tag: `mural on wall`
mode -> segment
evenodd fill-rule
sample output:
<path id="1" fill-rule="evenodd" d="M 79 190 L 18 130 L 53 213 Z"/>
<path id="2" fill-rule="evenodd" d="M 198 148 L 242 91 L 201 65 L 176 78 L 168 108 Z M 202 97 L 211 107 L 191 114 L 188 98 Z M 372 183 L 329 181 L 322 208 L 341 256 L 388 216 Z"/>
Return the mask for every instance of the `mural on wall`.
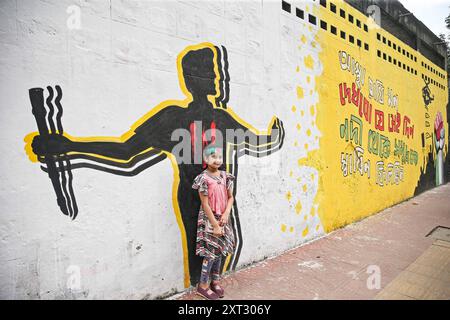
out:
<path id="1" fill-rule="evenodd" d="M 319 62 L 312 64 L 314 70 L 319 70 L 322 66 L 324 71 L 315 75 L 318 97 L 315 122 L 321 134 L 318 149 L 309 151 L 298 160 L 299 164 L 315 168 L 318 174 L 317 210 L 325 232 L 329 232 L 372 214 L 413 196 L 419 189 L 426 190 L 443 182 L 435 176 L 438 171 L 446 173 L 447 143 L 444 134 L 449 123 L 436 120 L 434 132 L 432 122 L 435 117 L 445 119 L 447 102 L 446 89 L 433 80 L 432 85 L 423 87 L 420 77 L 433 76 L 433 72 L 424 67 L 424 63 L 431 64 L 427 59 L 409 47 L 381 28 L 374 28 L 363 14 L 344 2 L 335 3 L 333 7 L 321 2 L 320 4 L 296 4 L 284 10 L 283 15 L 289 16 L 296 26 L 318 34 L 318 45 L 314 39 L 304 42 L 302 36 L 300 47 L 308 46 L 310 52 L 319 52 Z M 416 108 L 412 107 L 423 99 L 426 107 L 426 114 L 421 106 Z M 296 91 L 305 92 L 305 83 Z M 442 145 L 441 157 L 437 147 Z M 436 164 L 442 160 L 444 168 Z"/>
<path id="2" fill-rule="evenodd" d="M 449 173 L 448 166 L 449 156 L 445 149 L 446 147 L 444 120 L 441 112 L 437 111 L 434 122 L 433 130 L 432 134 L 429 130 L 422 134 L 422 144 L 423 148 L 428 143 L 430 147 L 427 154 L 427 163 L 421 172 L 420 178 L 414 194 L 417 195 L 426 190 L 445 183 L 446 177 Z M 425 86 L 422 89 L 422 95 L 425 111 L 424 115 L 425 121 L 425 128 L 431 128 L 431 122 L 430 109 L 435 97 L 431 92 L 429 79 L 424 79 Z"/>
<path id="3" fill-rule="evenodd" d="M 340 138 L 349 143 L 345 152 L 341 152 L 341 169 L 344 177 L 358 173 L 362 176 L 366 175 L 369 180 L 371 176 L 371 160 L 364 157 L 363 135 L 365 128 L 370 127 L 367 131 L 367 153 L 374 155 L 377 159 L 374 167 L 375 171 L 375 184 L 379 186 L 398 185 L 404 181 L 404 165 L 418 165 L 418 152 L 409 146 L 409 139 L 414 139 L 414 125 L 409 115 L 398 113 L 398 96 L 392 89 L 388 87 L 388 99 L 385 99 L 385 93 L 383 81 L 379 79 L 372 80 L 369 75 L 368 80 L 368 98 L 362 92 L 362 87 L 366 82 L 364 78 L 366 71 L 356 60 L 353 64 L 357 69 L 355 82 L 350 85 L 344 82 L 339 84 L 339 94 L 341 106 L 356 107 L 357 114 L 352 114 L 341 123 L 339 128 Z M 339 59 L 342 69 L 346 70 L 349 64 L 346 51 L 339 51 Z M 385 104 L 390 109 L 384 110 L 380 107 L 373 106 L 372 103 Z M 395 139 L 389 138 L 388 133 L 395 134 Z M 397 159 L 388 162 L 392 155 Z"/>
<path id="4" fill-rule="evenodd" d="M 443 150 L 445 143 L 445 130 L 443 124 L 443 120 L 441 112 L 437 112 L 434 124 L 434 142 L 436 154 L 436 165 L 435 163 L 436 171 L 436 186 L 440 185 L 444 183 L 444 163 Z"/>
<path id="5" fill-rule="evenodd" d="M 73 177 L 71 170 L 71 162 L 67 155 L 50 155 L 44 150 L 45 156 L 39 156 L 39 161 L 45 163 L 46 167 L 42 167 L 48 174 L 56 194 L 57 203 L 63 214 L 75 219 L 78 213 L 78 209 L 72 185 Z M 29 90 L 29 95 L 32 106 L 32 112 L 35 118 L 40 137 L 44 140 L 48 141 L 50 135 L 61 137 L 64 133 L 61 120 L 63 111 L 61 104 L 62 92 L 60 86 L 55 86 L 57 94 L 55 98 L 55 104 L 58 112 L 55 115 L 55 108 L 52 102 L 54 97 L 54 89 L 48 85 L 47 89 L 48 93 L 46 101 L 48 112 L 44 105 L 44 90 L 41 88 L 34 88 Z M 56 125 L 54 117 L 56 115 Z"/>
<path id="6" fill-rule="evenodd" d="M 199 195 L 191 188 L 193 179 L 206 167 L 203 162 L 185 161 L 185 155 L 175 151 L 180 141 L 173 139 L 173 132 L 178 129 L 184 129 L 190 132 L 191 155 L 194 159 L 201 158 L 203 147 L 211 143 L 221 143 L 217 137 L 228 129 L 241 130 L 245 135 L 236 135 L 231 141 L 223 135 L 224 158 L 223 169 L 236 176 L 234 196 L 237 192 L 238 158 L 244 155 L 261 157 L 269 155 L 282 147 L 284 138 L 283 122 L 274 116 L 266 131 L 258 130 L 235 114 L 227 104 L 230 95 L 227 52 L 225 46 L 218 47 L 208 42 L 186 47 L 177 58 L 178 75 L 181 88 L 186 96 L 186 100 L 172 100 L 164 101 L 134 123 L 129 131 L 118 138 L 84 137 L 74 137 L 63 131 L 61 123 L 62 109 L 60 102 L 62 95 L 61 87 L 56 86 L 57 95 L 55 103 L 58 107 L 57 126 L 53 126 L 54 109 L 52 105 L 53 91 L 49 86 L 46 102 L 50 112 L 46 112 L 44 104 L 44 90 L 40 88 L 30 89 L 30 97 L 39 132 L 30 133 L 25 137 L 27 153 L 31 160 L 46 164 L 40 168 L 48 173 L 57 197 L 57 202 L 62 212 L 75 220 L 77 213 L 76 200 L 71 186 L 73 169 L 82 168 L 89 168 L 124 176 L 133 176 L 169 157 L 174 171 L 174 182 L 172 190 L 173 205 L 182 237 L 185 276 L 184 283 L 186 287 L 197 282 L 201 267 L 201 259 L 195 255 L 196 217 L 200 203 Z M 231 214 L 231 222 L 236 236 L 237 244 L 235 253 L 224 261 L 223 271 L 234 269 L 237 265 L 243 241 L 236 198 Z M 81 158 L 83 162 L 70 162 Z M 46 125 L 46 118 L 50 125 L 50 130 Z"/>
<path id="7" fill-rule="evenodd" d="M 428 80 L 424 79 L 425 85 L 422 89 L 422 96 L 425 106 L 427 113 L 428 111 L 428 107 L 434 99 L 434 94 L 433 96 L 429 87 L 430 81 L 431 80 Z"/>

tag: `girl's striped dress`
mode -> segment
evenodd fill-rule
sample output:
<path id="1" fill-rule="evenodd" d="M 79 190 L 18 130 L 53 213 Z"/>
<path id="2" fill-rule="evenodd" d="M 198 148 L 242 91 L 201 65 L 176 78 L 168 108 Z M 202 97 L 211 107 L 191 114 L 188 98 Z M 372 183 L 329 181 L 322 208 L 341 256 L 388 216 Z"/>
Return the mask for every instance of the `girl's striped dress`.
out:
<path id="1" fill-rule="evenodd" d="M 233 253 L 235 246 L 235 238 L 230 223 L 230 218 L 224 228 L 224 234 L 218 237 L 209 232 L 206 232 L 206 224 L 208 220 L 206 213 L 200 205 L 198 217 L 196 245 L 196 254 L 210 259 L 215 259 L 222 255 L 226 256 Z M 208 196 L 208 202 L 218 222 L 226 207 L 228 198 L 227 191 L 233 188 L 235 177 L 231 174 L 225 171 L 220 170 L 220 176 L 216 177 L 208 173 L 206 169 L 194 179 L 192 188 Z"/>

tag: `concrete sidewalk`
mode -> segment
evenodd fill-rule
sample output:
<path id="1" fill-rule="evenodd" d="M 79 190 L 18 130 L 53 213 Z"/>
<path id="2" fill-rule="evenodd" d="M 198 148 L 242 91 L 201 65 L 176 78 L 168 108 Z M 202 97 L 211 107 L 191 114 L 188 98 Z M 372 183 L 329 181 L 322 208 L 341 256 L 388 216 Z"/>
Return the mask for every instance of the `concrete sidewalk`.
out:
<path id="1" fill-rule="evenodd" d="M 436 226 L 450 227 L 450 183 L 425 192 L 420 195 L 363 220 L 339 230 L 313 242 L 291 250 L 277 257 L 263 261 L 225 277 L 222 282 L 226 292 L 225 299 L 398 299 L 450 299 L 450 243 L 427 236 Z M 202 299 L 193 292 L 188 292 L 175 297 L 184 300 Z M 379 278 L 380 287 L 376 287 Z M 375 272 L 379 271 L 379 277 Z"/>

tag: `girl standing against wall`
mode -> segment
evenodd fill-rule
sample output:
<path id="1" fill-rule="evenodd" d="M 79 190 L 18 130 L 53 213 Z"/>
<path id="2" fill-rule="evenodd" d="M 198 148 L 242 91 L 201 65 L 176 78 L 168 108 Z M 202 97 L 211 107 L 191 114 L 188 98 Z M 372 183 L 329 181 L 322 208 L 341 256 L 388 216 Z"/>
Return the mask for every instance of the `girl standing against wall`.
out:
<path id="1" fill-rule="evenodd" d="M 201 205 L 198 216 L 196 247 L 196 254 L 203 258 L 200 281 L 197 287 L 197 294 L 207 299 L 215 300 L 224 296 L 224 290 L 220 284 L 220 271 L 222 256 L 226 256 L 233 253 L 235 246 L 235 241 L 233 231 L 229 223 L 230 212 L 234 201 L 233 192 L 233 182 L 235 177 L 231 174 L 218 168 L 223 164 L 222 149 L 216 146 L 210 145 L 205 148 L 203 155 L 207 168 L 197 176 L 194 180 L 192 188 L 198 189 L 201 201 Z"/>

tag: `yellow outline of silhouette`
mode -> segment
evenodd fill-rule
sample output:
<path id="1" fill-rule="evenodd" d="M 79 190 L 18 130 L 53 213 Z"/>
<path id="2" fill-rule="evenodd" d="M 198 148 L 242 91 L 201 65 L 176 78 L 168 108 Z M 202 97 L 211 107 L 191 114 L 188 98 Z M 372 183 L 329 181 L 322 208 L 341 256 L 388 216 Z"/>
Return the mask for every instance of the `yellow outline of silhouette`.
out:
<path id="1" fill-rule="evenodd" d="M 76 142 L 117 142 L 124 143 L 136 133 L 133 131 L 158 112 L 167 107 L 172 105 L 187 108 L 192 99 L 192 95 L 188 90 L 185 83 L 182 65 L 182 59 L 188 52 L 208 48 L 213 51 L 213 62 L 214 66 L 216 94 L 207 96 L 214 108 L 221 109 L 227 112 L 239 123 L 257 135 L 271 135 L 273 125 L 277 118 L 276 116 L 272 117 L 268 130 L 259 130 L 241 118 L 229 107 L 223 109 L 217 106 L 215 100 L 220 94 L 220 76 L 218 68 L 218 55 L 216 47 L 212 43 L 206 42 L 188 46 L 180 52 L 177 58 L 177 67 L 179 83 L 182 91 L 187 97 L 183 100 L 167 100 L 162 102 L 149 111 L 132 125 L 129 130 L 119 137 L 103 136 L 75 137 L 65 132 L 62 135 Z M 183 223 L 177 199 L 177 192 L 179 184 L 179 172 L 175 156 L 167 151 L 162 151 L 158 154 L 165 154 L 170 161 L 173 168 L 173 174 L 174 180 L 172 188 L 172 201 L 177 223 L 180 230 L 183 249 L 184 283 L 185 288 L 190 287 L 190 275 L 188 259 L 186 232 Z M 24 137 L 25 147 L 25 151 L 29 158 L 33 162 L 38 162 L 37 156 L 32 150 L 31 145 L 33 138 L 40 134 L 37 132 L 31 132 Z M 135 157 L 155 148 L 151 147 L 125 160 L 102 156 L 97 154 L 77 152 L 68 152 L 67 155 L 78 154 L 86 154 L 97 158 L 106 159 L 121 163 L 128 163 Z M 257 147 L 275 144 L 277 142 L 272 142 L 259 145 L 254 145 L 244 142 L 237 144 L 227 142 L 226 152 L 227 160 L 229 156 L 229 147 L 244 144 Z M 231 256 L 230 254 L 225 261 L 223 271 L 227 269 Z M 230 161 L 228 161 L 226 171 L 229 172 Z"/>

